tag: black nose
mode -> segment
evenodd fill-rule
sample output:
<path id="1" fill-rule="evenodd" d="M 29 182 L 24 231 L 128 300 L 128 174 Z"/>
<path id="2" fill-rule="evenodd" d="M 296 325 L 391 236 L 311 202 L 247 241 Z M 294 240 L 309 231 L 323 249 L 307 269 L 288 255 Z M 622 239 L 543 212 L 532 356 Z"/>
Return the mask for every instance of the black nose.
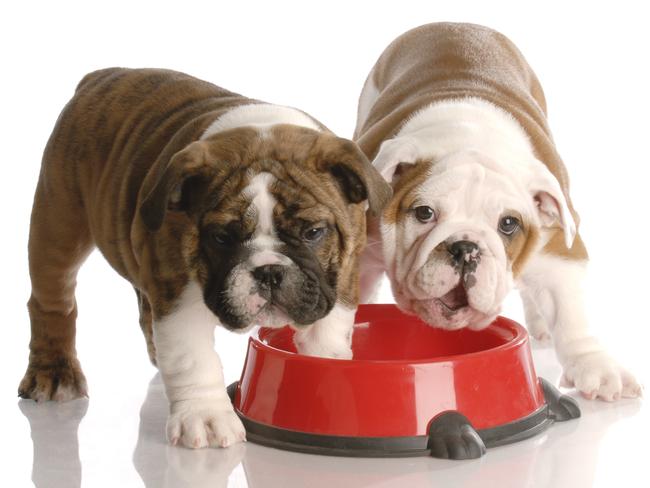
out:
<path id="1" fill-rule="evenodd" d="M 448 246 L 448 252 L 452 255 L 454 260 L 459 263 L 464 260 L 470 261 L 474 261 L 478 258 L 479 252 L 479 248 L 477 244 L 473 242 L 465 240 L 461 240 L 455 242 Z"/>
<path id="2" fill-rule="evenodd" d="M 252 273 L 254 278 L 260 283 L 268 287 L 278 287 L 282 282 L 284 274 L 284 266 L 275 264 L 268 264 L 266 265 L 260 266 L 254 269 Z"/>

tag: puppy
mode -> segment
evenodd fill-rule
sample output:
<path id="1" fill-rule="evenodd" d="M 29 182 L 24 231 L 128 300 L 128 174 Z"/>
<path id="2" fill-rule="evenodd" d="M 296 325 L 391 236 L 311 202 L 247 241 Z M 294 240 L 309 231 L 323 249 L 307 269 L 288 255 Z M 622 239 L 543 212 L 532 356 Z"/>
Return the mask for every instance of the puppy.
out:
<path id="1" fill-rule="evenodd" d="M 341 358 L 351 358 L 350 338 L 358 295 L 358 258 L 365 243 L 365 209 L 378 212 L 390 197 L 390 188 L 353 142 L 335 136 L 314 119 L 299 110 L 255 101 L 178 72 L 150 69 L 134 70 L 113 68 L 94 72 L 84 78 L 58 120 L 46 148 L 34 200 L 29 241 L 29 259 L 32 293 L 28 304 L 32 334 L 28 369 L 19 387 L 20 397 L 38 400 L 67 400 L 86 395 L 86 383 L 75 353 L 75 277 L 80 266 L 94 247 L 98 247 L 114 269 L 135 287 L 140 309 L 140 321 L 152 362 L 158 366 L 171 404 L 167 428 L 169 442 L 194 448 L 229 445 L 245 438 L 244 430 L 227 397 L 219 358 L 214 349 L 214 328 L 217 323 L 233 331 L 244 331 L 254 324 L 275 327 L 292 324 L 300 353 Z"/>
<path id="2" fill-rule="evenodd" d="M 494 320 L 507 293 L 516 285 L 523 299 L 527 325 L 534 336 L 543 340 L 552 334 L 557 354 L 564 369 L 564 384 L 573 385 L 587 397 L 609 400 L 640 395 L 640 388 L 634 378 L 611 359 L 587 329 L 581 286 L 588 254 L 577 230 L 579 220 L 570 199 L 568 175 L 553 142 L 547 122 L 545 98 L 538 79 L 514 44 L 501 34 L 484 27 L 468 24 L 434 23 L 417 28 L 400 36 L 386 49 L 370 72 L 360 97 L 355 139 L 385 179 L 393 184 L 394 195 L 379 219 L 369 220 L 369 243 L 362 259 L 362 301 L 371 300 L 381 274 L 386 270 L 398 306 L 433 325 L 447 329 L 482 329 Z"/>

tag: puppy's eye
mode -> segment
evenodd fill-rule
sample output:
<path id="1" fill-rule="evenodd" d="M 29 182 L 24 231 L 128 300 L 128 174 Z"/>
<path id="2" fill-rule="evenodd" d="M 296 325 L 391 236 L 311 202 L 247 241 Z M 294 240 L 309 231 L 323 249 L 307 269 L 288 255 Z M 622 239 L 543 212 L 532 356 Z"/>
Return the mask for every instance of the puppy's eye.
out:
<path id="1" fill-rule="evenodd" d="M 220 232 L 213 232 L 212 235 L 212 240 L 218 245 L 223 245 L 227 244 L 228 240 L 228 238 L 224 233 Z"/>
<path id="2" fill-rule="evenodd" d="M 427 206 L 419 206 L 414 209 L 415 215 L 418 221 L 422 223 L 428 223 L 435 218 L 435 212 L 431 207 Z"/>
<path id="3" fill-rule="evenodd" d="M 316 242 L 320 240 L 325 235 L 326 231 L 326 227 L 314 227 L 310 228 L 303 232 L 303 240 L 310 242 Z"/>
<path id="4" fill-rule="evenodd" d="M 501 233 L 508 236 L 512 235 L 520 227 L 520 223 L 517 218 L 510 216 L 505 216 L 500 219 L 498 228 Z"/>

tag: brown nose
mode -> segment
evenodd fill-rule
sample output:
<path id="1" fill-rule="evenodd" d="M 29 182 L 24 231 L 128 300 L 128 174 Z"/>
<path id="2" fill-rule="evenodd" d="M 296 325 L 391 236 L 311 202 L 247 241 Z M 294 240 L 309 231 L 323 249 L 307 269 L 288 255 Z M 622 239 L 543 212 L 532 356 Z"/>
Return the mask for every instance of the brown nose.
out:
<path id="1" fill-rule="evenodd" d="M 478 245 L 473 242 L 465 240 L 461 240 L 455 242 L 448 246 L 448 252 L 452 255 L 455 262 L 460 264 L 464 261 L 468 262 L 473 261 L 477 261 L 480 253 Z"/>

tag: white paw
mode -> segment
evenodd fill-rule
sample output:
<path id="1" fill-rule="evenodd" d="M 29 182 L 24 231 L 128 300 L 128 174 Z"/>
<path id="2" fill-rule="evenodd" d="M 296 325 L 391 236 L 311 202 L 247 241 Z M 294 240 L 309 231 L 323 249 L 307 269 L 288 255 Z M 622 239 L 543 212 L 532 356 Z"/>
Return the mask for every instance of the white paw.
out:
<path id="1" fill-rule="evenodd" d="M 349 341 L 344 338 L 339 338 L 339 340 L 332 340 L 334 338 L 329 338 L 330 340 L 324 340 L 318 337 L 314 334 L 303 333 L 297 332 L 294 336 L 294 342 L 299 353 L 305 355 L 341 359 L 352 359 L 352 350 Z"/>
<path id="2" fill-rule="evenodd" d="M 597 398 L 607 401 L 615 401 L 621 398 L 634 398 L 642 396 L 642 387 L 630 373 L 623 368 L 612 358 L 604 352 L 596 352 L 569 358 L 565 367 L 561 386 L 574 387 L 586 398 L 592 400 Z"/>
<path id="3" fill-rule="evenodd" d="M 552 342 L 552 337 L 546 323 L 540 315 L 532 319 L 527 318 L 526 322 L 526 326 L 530 334 L 533 338 L 539 342 L 544 345 L 550 345 Z"/>
<path id="4" fill-rule="evenodd" d="M 234 411 L 229 401 L 225 400 L 190 400 L 174 402 L 171 406 L 171 411 L 167 423 L 167 436 L 169 441 L 173 446 L 178 444 L 194 449 L 208 447 L 227 447 L 237 442 L 246 441 L 246 432 L 240 420 Z"/>
<path id="5" fill-rule="evenodd" d="M 529 332 L 532 337 L 542 346 L 548 347 L 553 345 L 553 338 L 550 332 L 546 330 L 532 330 L 532 328 Z"/>
<path id="6" fill-rule="evenodd" d="M 535 340 L 539 343 L 544 346 L 548 346 L 552 345 L 552 338 L 551 334 L 547 331 L 543 331 L 535 333 L 534 334 L 531 330 L 531 334 Z"/>

